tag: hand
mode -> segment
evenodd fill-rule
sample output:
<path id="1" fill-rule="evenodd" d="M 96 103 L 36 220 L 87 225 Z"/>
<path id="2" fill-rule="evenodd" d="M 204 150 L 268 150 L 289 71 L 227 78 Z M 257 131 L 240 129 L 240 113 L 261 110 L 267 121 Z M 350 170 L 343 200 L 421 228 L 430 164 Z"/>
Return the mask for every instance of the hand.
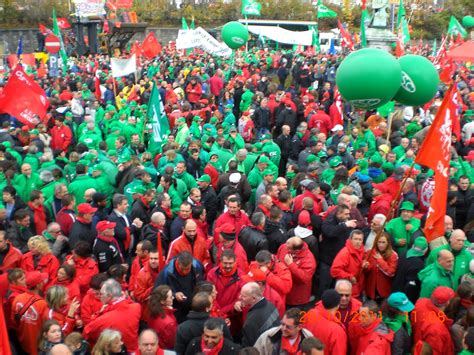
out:
<path id="1" fill-rule="evenodd" d="M 183 302 L 188 298 L 183 294 L 185 293 L 179 292 L 178 291 L 175 295 L 175 299 L 179 302 Z"/>
<path id="2" fill-rule="evenodd" d="M 267 266 L 265 265 L 263 265 L 259 267 L 261 271 L 265 273 L 266 275 L 269 270 Z"/>
<path id="3" fill-rule="evenodd" d="M 286 254 L 284 258 L 285 263 L 288 265 L 291 265 L 289 264 L 293 263 L 294 259 L 293 261 L 293 256 L 290 254 Z"/>
<path id="4" fill-rule="evenodd" d="M 356 284 L 357 282 L 357 281 L 356 277 L 352 276 L 350 279 L 350 280 L 352 284 Z"/>
<path id="5" fill-rule="evenodd" d="M 75 263 L 73 259 L 74 258 L 70 258 L 66 263 L 70 265 L 75 265 Z"/>
<path id="6" fill-rule="evenodd" d="M 74 298 L 69 308 L 68 315 L 68 317 L 73 318 L 77 311 L 80 305 L 76 298 Z"/>
<path id="7" fill-rule="evenodd" d="M 346 227 L 351 228 L 356 228 L 357 225 L 356 220 L 350 220 L 345 222 Z"/>
<path id="8" fill-rule="evenodd" d="M 63 234 L 60 234 L 57 238 L 57 240 L 62 241 L 63 241 L 67 240 L 67 236 L 66 238 Z"/>
<path id="9" fill-rule="evenodd" d="M 225 325 L 226 323 L 227 327 L 230 327 L 231 326 L 231 322 L 229 318 L 225 318 Z"/>
<path id="10" fill-rule="evenodd" d="M 374 255 L 375 260 L 376 259 L 380 259 L 382 257 L 380 253 L 378 252 L 377 251 Z"/>
<path id="11" fill-rule="evenodd" d="M 143 224 L 143 223 L 139 218 L 135 218 L 132 223 L 133 224 L 137 226 L 137 228 L 141 228 Z"/>
<path id="12" fill-rule="evenodd" d="M 234 309 L 238 312 L 242 312 L 242 305 L 241 301 L 237 301 L 234 305 Z"/>
<path id="13" fill-rule="evenodd" d="M 400 239 L 398 242 L 399 245 L 401 246 L 405 246 L 407 243 L 408 242 L 404 239 Z"/>
<path id="14" fill-rule="evenodd" d="M 76 328 L 82 328 L 83 324 L 82 320 L 80 319 L 76 319 Z"/>
<path id="15" fill-rule="evenodd" d="M 411 224 L 407 224 L 405 227 L 405 228 L 407 231 L 411 231 L 413 228 L 413 227 Z"/>
<path id="16" fill-rule="evenodd" d="M 369 267 L 369 262 L 368 261 L 364 261 L 362 265 L 362 268 L 365 269 Z"/>

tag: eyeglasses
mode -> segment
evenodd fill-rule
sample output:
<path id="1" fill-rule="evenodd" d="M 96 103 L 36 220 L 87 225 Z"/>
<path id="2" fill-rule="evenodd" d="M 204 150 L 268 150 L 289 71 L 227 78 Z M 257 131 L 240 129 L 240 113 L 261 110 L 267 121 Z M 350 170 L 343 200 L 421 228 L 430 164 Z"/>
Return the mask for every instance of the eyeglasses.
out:
<path id="1" fill-rule="evenodd" d="M 282 322 L 280 324 L 282 328 L 293 329 L 297 328 L 296 327 L 295 325 L 288 325 Z"/>

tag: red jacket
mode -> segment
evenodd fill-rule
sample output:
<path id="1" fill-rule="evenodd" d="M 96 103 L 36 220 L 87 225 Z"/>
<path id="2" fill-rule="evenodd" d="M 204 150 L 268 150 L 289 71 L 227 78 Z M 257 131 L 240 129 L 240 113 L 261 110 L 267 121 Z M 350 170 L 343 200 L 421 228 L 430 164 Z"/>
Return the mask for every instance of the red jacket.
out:
<path id="1" fill-rule="evenodd" d="M 75 260 L 74 261 L 74 265 L 76 269 L 76 280 L 80 288 L 81 296 L 84 296 L 88 291 L 90 287 L 90 282 L 93 276 L 99 273 L 97 262 L 91 258 L 81 258 L 76 256 L 68 255 L 65 259 L 66 262 L 71 259 Z"/>
<path id="2" fill-rule="evenodd" d="M 148 261 L 144 266 L 139 272 L 136 279 L 136 286 L 134 290 L 133 295 L 136 301 L 142 305 L 142 314 L 141 319 L 145 321 L 148 319 L 148 302 L 151 291 L 153 290 L 155 281 L 159 273 L 159 270 L 152 270 Z"/>
<path id="3" fill-rule="evenodd" d="M 72 140 L 72 134 L 71 130 L 67 125 L 63 124 L 61 127 L 55 126 L 50 130 L 51 136 L 51 143 L 50 145 L 53 150 L 57 150 L 58 149 L 63 151 L 67 151 Z"/>
<path id="4" fill-rule="evenodd" d="M 209 163 L 205 166 L 204 170 L 204 174 L 206 174 L 210 176 L 211 180 L 211 185 L 215 190 L 217 187 L 217 185 L 219 177 L 219 171 L 213 166 Z"/>
<path id="5" fill-rule="evenodd" d="M 67 313 L 68 309 L 65 310 L 65 313 L 59 312 L 52 309 L 47 310 L 47 319 L 52 320 L 52 319 L 56 320 L 59 324 L 62 330 L 63 335 L 66 336 L 68 335 L 74 330 L 75 326 L 75 318 L 68 318 Z"/>
<path id="6" fill-rule="evenodd" d="M 81 303 L 80 312 L 81 318 L 83 322 L 84 328 L 88 324 L 99 315 L 100 311 L 103 306 L 99 296 L 96 295 L 93 289 L 89 289 L 83 299 Z"/>
<path id="7" fill-rule="evenodd" d="M 63 207 L 56 215 L 56 222 L 60 225 L 61 229 L 61 230 L 65 236 L 69 236 L 70 233 L 73 225 L 76 219 L 74 213 L 70 210 L 65 207 Z M 68 212 L 65 211 L 70 211 Z"/>
<path id="8" fill-rule="evenodd" d="M 378 259 L 374 258 L 375 253 L 370 250 L 366 254 L 366 259 L 369 263 L 369 267 L 364 270 L 365 274 L 364 278 L 365 282 L 365 291 L 367 296 L 372 299 L 375 299 L 377 295 L 383 298 L 387 298 L 391 294 L 392 282 L 393 278 L 394 278 L 398 262 L 398 255 L 394 250 L 387 260 L 382 257 Z"/>
<path id="9" fill-rule="evenodd" d="M 219 96 L 221 91 L 224 87 L 224 82 L 222 78 L 216 75 L 213 75 L 209 80 L 210 90 L 213 96 Z"/>
<path id="10" fill-rule="evenodd" d="M 131 267 L 129 282 L 129 286 L 128 289 L 131 294 L 134 290 L 136 286 L 136 278 L 139 272 L 148 262 L 148 257 L 141 259 L 137 256 L 133 259 L 133 261 Z"/>
<path id="11" fill-rule="evenodd" d="M 6 273 L 9 269 L 17 268 L 21 266 L 22 253 L 16 248 L 12 245 L 10 241 L 6 241 L 9 249 L 3 260 L 3 262 L 0 266 L 0 274 Z"/>
<path id="12" fill-rule="evenodd" d="M 392 330 L 387 327 L 381 320 L 379 317 L 374 322 L 367 327 L 363 327 L 360 321 L 356 322 L 351 322 L 349 325 L 349 331 L 348 331 L 352 355 L 391 355 L 391 344 L 394 338 L 394 334 Z"/>
<path id="13" fill-rule="evenodd" d="M 329 131 L 332 127 L 332 121 L 330 116 L 326 114 L 323 110 L 318 110 L 318 112 L 312 115 L 311 116 L 308 123 L 308 129 L 310 130 L 315 127 L 319 129 L 321 133 L 323 133 L 327 136 Z"/>
<path id="14" fill-rule="evenodd" d="M 339 306 L 338 311 L 341 316 L 341 321 L 343 324 L 347 332 L 349 324 L 351 320 L 352 319 L 358 316 L 357 313 L 362 305 L 362 302 L 357 299 L 353 297 L 351 297 L 347 308 L 344 309 L 340 307 Z"/>
<path id="15" fill-rule="evenodd" d="M 336 279 L 346 279 L 350 280 L 353 276 L 357 279 L 357 283 L 352 285 L 352 297 L 359 297 L 363 289 L 363 279 L 362 266 L 364 254 L 364 246 L 356 250 L 349 239 L 348 239 L 344 248 L 339 251 L 334 260 L 330 270 L 331 276 Z"/>
<path id="16" fill-rule="evenodd" d="M 238 268 L 232 276 L 225 276 L 223 275 L 219 266 L 216 266 L 209 271 L 207 275 L 207 279 L 215 285 L 217 291 L 217 295 L 216 299 L 218 303 L 221 307 L 221 311 L 225 313 L 228 317 L 234 313 L 234 305 L 239 299 L 241 287 L 245 284 L 242 280 L 241 276 L 243 272 Z"/>
<path id="17" fill-rule="evenodd" d="M 313 208 L 313 212 L 314 214 L 318 214 L 323 211 L 322 210 L 321 206 L 320 199 L 317 195 L 314 195 L 311 191 L 305 190 L 303 193 L 295 197 L 293 201 L 293 212 L 296 213 L 303 209 L 303 200 L 306 196 L 307 197 L 311 198 L 314 202 Z"/>
<path id="18" fill-rule="evenodd" d="M 25 287 L 18 285 L 10 285 L 8 286 L 7 295 L 4 304 L 4 310 L 5 318 L 8 330 L 9 329 L 13 329 L 15 325 L 12 321 L 11 322 L 10 316 L 12 309 L 13 300 L 19 295 L 28 291 L 29 290 Z"/>
<path id="19" fill-rule="evenodd" d="M 267 284 L 279 293 L 282 297 L 285 302 L 286 296 L 291 290 L 293 285 L 291 272 L 285 263 L 281 262 L 278 258 L 274 257 L 271 268 L 266 275 L 267 279 L 266 280 Z M 250 270 L 254 267 L 259 267 L 257 262 L 253 261 L 250 265 Z"/>
<path id="20" fill-rule="evenodd" d="M 293 256 L 293 262 L 287 266 L 290 271 L 292 276 L 292 287 L 290 292 L 286 296 L 286 305 L 300 305 L 308 303 L 311 297 L 312 281 L 313 276 L 316 269 L 316 262 L 306 243 L 303 243 L 302 249 Z M 279 248 L 277 254 L 278 259 L 283 263 L 285 255 L 288 254 L 287 244 L 282 244 Z"/>
<path id="21" fill-rule="evenodd" d="M 22 256 L 21 267 L 25 272 L 34 271 L 38 271 L 48 274 L 48 282 L 45 287 L 45 289 L 52 285 L 57 276 L 57 272 L 59 268 L 59 262 L 57 258 L 51 253 L 46 254 L 41 256 L 38 263 L 36 269 L 34 265 L 33 254 L 30 252 L 28 252 Z"/>
<path id="22" fill-rule="evenodd" d="M 239 214 L 237 216 L 231 215 L 228 211 L 220 215 L 215 222 L 214 227 L 214 235 L 219 235 L 216 231 L 217 228 L 226 223 L 230 223 L 234 225 L 235 227 L 236 232 L 236 236 L 237 238 L 239 234 L 243 227 L 251 225 L 250 219 L 249 219 L 247 214 L 243 211 L 241 210 Z"/>
<path id="23" fill-rule="evenodd" d="M 303 313 L 303 320 L 302 318 L 303 327 L 307 329 L 325 345 L 324 352 L 325 355 L 347 355 L 347 337 L 344 325 L 339 321 L 336 316 L 333 316 L 328 313 L 320 303 L 319 305 L 312 309 L 305 315 Z"/>
<path id="24" fill-rule="evenodd" d="M 100 335 L 103 330 L 108 328 L 120 331 L 125 346 L 129 352 L 135 352 L 138 348 L 138 339 L 137 335 L 139 331 L 139 324 L 141 312 L 141 306 L 137 303 L 135 303 L 129 299 L 120 298 L 120 299 L 108 305 L 100 316 L 93 320 L 84 328 L 83 335 L 86 340 L 93 344 L 95 344 Z"/>
<path id="25" fill-rule="evenodd" d="M 196 103 L 201 99 L 202 93 L 202 87 L 200 83 L 196 83 L 194 86 L 190 83 L 189 83 L 186 88 L 186 92 L 187 98 L 190 103 Z"/>
<path id="26" fill-rule="evenodd" d="M 368 216 L 368 223 L 371 223 L 373 218 L 376 214 L 382 214 L 387 217 L 390 210 L 391 204 L 393 199 L 391 195 L 387 193 L 382 193 L 384 194 L 374 197 L 370 206 Z"/>
<path id="27" fill-rule="evenodd" d="M 411 320 L 414 336 L 414 345 L 420 340 L 429 344 L 433 352 L 433 355 L 454 355 L 454 347 L 451 335 L 449 330 L 454 321 L 448 318 L 428 298 L 419 298 L 415 305 L 415 308 L 411 315 Z"/>
<path id="28" fill-rule="evenodd" d="M 68 294 L 70 302 L 71 301 L 75 299 L 79 302 L 81 302 L 82 298 L 80 291 L 79 285 L 76 279 L 72 280 L 58 281 L 56 277 L 52 285 L 57 285 L 66 287 L 68 290 Z"/>
<path id="29" fill-rule="evenodd" d="M 167 349 L 171 350 L 174 349 L 177 327 L 177 322 L 174 314 L 175 310 L 173 309 L 165 308 L 165 315 L 163 318 L 159 316 L 149 319 L 148 323 L 148 327 L 156 331 L 158 335 L 159 341 L 159 347 L 163 349 Z"/>
<path id="30" fill-rule="evenodd" d="M 263 291 L 263 296 L 276 307 L 278 311 L 281 318 L 282 318 L 286 309 L 286 307 L 284 299 L 281 295 L 281 294 L 271 287 L 266 282 L 264 293 Z"/>
<path id="31" fill-rule="evenodd" d="M 205 239 L 197 234 L 194 240 L 193 245 L 183 233 L 182 235 L 173 241 L 170 245 L 168 254 L 167 259 L 167 263 L 180 253 L 184 251 L 188 251 L 192 254 L 194 258 L 201 262 L 205 266 L 209 263 L 210 259 L 209 252 L 207 248 L 207 244 Z"/>
<path id="32" fill-rule="evenodd" d="M 228 248 L 233 250 L 236 256 L 237 267 L 244 273 L 248 273 L 249 267 L 247 255 L 244 249 L 240 243 L 236 240 L 231 248 Z M 226 248 L 221 244 L 220 244 L 215 247 L 217 247 L 216 256 L 216 260 L 220 260 L 221 255 L 222 253 Z"/>

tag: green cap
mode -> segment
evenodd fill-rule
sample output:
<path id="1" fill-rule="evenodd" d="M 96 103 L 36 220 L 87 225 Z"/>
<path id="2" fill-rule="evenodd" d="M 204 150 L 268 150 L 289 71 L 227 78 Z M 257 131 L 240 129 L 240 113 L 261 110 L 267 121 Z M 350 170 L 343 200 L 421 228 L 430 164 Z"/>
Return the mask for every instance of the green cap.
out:
<path id="1" fill-rule="evenodd" d="M 401 212 L 402 210 L 413 211 L 415 210 L 414 205 L 412 202 L 408 201 L 404 201 L 401 206 L 400 208 Z"/>
<path id="2" fill-rule="evenodd" d="M 407 258 L 415 256 L 421 256 L 425 255 L 425 254 L 428 249 L 428 243 L 426 238 L 424 237 L 417 237 L 414 241 L 413 245 L 407 252 L 406 256 Z"/>
<path id="3" fill-rule="evenodd" d="M 317 156 L 313 154 L 311 154 L 307 157 L 306 161 L 309 165 L 310 164 L 318 160 Z"/>
<path id="4" fill-rule="evenodd" d="M 111 151 L 110 149 L 107 153 L 108 156 L 112 157 L 116 157 L 117 155 L 117 151 L 113 149 Z"/>
<path id="5" fill-rule="evenodd" d="M 186 123 L 186 119 L 183 117 L 181 117 L 177 119 L 176 122 Z"/>
<path id="6" fill-rule="evenodd" d="M 233 109 L 234 105 L 232 104 L 228 104 L 224 107 L 228 109 Z"/>
<path id="7" fill-rule="evenodd" d="M 472 110 L 466 110 L 463 116 L 466 117 L 470 117 L 474 116 L 474 111 Z"/>
<path id="8" fill-rule="evenodd" d="M 146 190 L 146 188 L 142 185 L 134 185 L 136 186 L 132 186 L 129 191 L 131 194 L 140 193 L 138 194 L 143 194 Z"/>
<path id="9" fill-rule="evenodd" d="M 133 100 L 129 103 L 130 108 L 131 107 L 136 107 L 137 106 L 137 102 Z"/>
<path id="10" fill-rule="evenodd" d="M 272 175 L 274 175 L 273 171 L 270 169 L 265 169 L 263 172 L 263 176 Z"/>
<path id="11" fill-rule="evenodd" d="M 372 163 L 381 164 L 383 163 L 383 159 L 381 155 L 379 155 L 381 154 L 377 152 L 375 153 L 374 153 L 370 159 Z"/>
<path id="12" fill-rule="evenodd" d="M 211 183 L 211 179 L 209 175 L 205 174 L 203 175 L 199 178 L 196 180 L 199 182 L 204 182 Z"/>
<path id="13" fill-rule="evenodd" d="M 394 293 L 393 293 L 388 297 L 387 302 L 389 306 L 403 312 L 410 312 L 414 309 L 414 305 L 413 304 L 408 298 L 405 293 L 400 292 L 396 292 Z"/>
<path id="14" fill-rule="evenodd" d="M 202 121 L 202 118 L 199 116 L 194 116 L 193 118 L 193 122 L 197 122 Z"/>
<path id="15" fill-rule="evenodd" d="M 38 135 L 39 133 L 40 132 L 36 129 L 32 129 L 31 131 L 30 129 L 30 134 L 33 135 Z"/>
<path id="16" fill-rule="evenodd" d="M 326 152 L 327 151 L 320 151 L 317 156 L 317 157 L 321 159 L 321 158 L 325 157 L 326 159 L 328 156 Z"/>
<path id="17" fill-rule="evenodd" d="M 73 117 L 73 116 L 72 112 L 66 112 L 65 117 Z"/>
<path id="18" fill-rule="evenodd" d="M 384 162 L 382 165 L 382 169 L 386 170 L 390 170 L 391 171 L 395 169 L 394 164 L 390 162 Z"/>
<path id="19" fill-rule="evenodd" d="M 123 154 L 125 155 L 120 156 L 117 161 L 118 164 L 120 164 L 130 161 L 131 157 L 131 156 L 127 154 Z"/>
<path id="20" fill-rule="evenodd" d="M 271 134 L 267 133 L 263 135 L 262 135 L 261 139 L 262 141 L 265 140 L 272 139 L 272 138 Z"/>
<path id="21" fill-rule="evenodd" d="M 267 156 L 263 155 L 264 156 L 261 156 L 258 162 L 259 163 L 264 163 L 269 164 L 270 162 L 269 158 Z"/>
<path id="22" fill-rule="evenodd" d="M 331 159 L 329 163 L 330 165 L 330 167 L 336 167 L 342 164 L 342 160 L 341 157 L 337 156 L 335 156 L 335 157 Z"/>
<path id="23" fill-rule="evenodd" d="M 259 150 L 259 152 L 262 148 L 262 143 L 260 142 L 256 142 L 253 146 Z"/>
<path id="24" fill-rule="evenodd" d="M 212 124 L 216 124 L 218 122 L 218 118 L 214 116 L 213 115 L 210 119 L 210 123 Z"/>

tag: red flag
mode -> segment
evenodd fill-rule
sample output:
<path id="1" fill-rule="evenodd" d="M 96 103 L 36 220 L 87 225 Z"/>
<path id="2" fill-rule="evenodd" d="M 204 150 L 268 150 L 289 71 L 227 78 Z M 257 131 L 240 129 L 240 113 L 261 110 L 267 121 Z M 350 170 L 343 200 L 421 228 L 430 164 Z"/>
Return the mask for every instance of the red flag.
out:
<path id="1" fill-rule="evenodd" d="M 46 27 L 46 26 L 41 23 L 39 23 L 38 26 L 39 32 L 40 32 L 44 35 L 46 35 L 52 33 L 52 31 Z"/>
<path id="2" fill-rule="evenodd" d="M 435 118 L 417 155 L 415 162 L 428 167 L 434 171 L 435 188 L 431 198 L 430 205 L 424 231 L 425 236 L 429 242 L 444 235 L 444 219 L 446 212 L 446 196 L 448 189 L 448 182 L 452 127 L 453 123 L 452 119 L 453 111 L 457 111 L 456 102 L 456 91 L 454 86 L 452 85 L 446 94 Z"/>
<path id="3" fill-rule="evenodd" d="M 130 55 L 131 55 L 135 54 L 137 59 L 137 65 L 139 62 L 140 57 L 142 54 L 142 48 L 139 43 L 140 42 L 136 41 L 132 43 L 130 51 Z"/>
<path id="4" fill-rule="evenodd" d="M 62 29 L 67 29 L 71 28 L 71 25 L 67 19 L 68 18 L 57 18 L 57 23 L 59 28 Z"/>
<path id="5" fill-rule="evenodd" d="M 332 120 L 332 127 L 333 127 L 338 124 L 343 125 L 342 101 L 342 97 L 337 87 L 337 85 L 334 90 L 334 101 L 329 110 L 329 113 Z"/>
<path id="6" fill-rule="evenodd" d="M 162 48 L 160 44 L 156 38 L 153 32 L 149 32 L 145 39 L 144 40 L 141 47 L 142 53 L 147 59 L 151 59 L 155 57 L 161 52 Z"/>
<path id="7" fill-rule="evenodd" d="M 338 21 L 338 25 L 342 39 L 341 44 L 342 46 L 348 48 L 352 51 L 354 50 L 354 44 L 351 36 L 349 32 L 344 28 L 339 20 Z"/>
<path id="8" fill-rule="evenodd" d="M 107 19 L 105 19 L 103 25 L 103 27 L 102 32 L 107 34 L 111 31 L 110 30 L 109 24 Z"/>
<path id="9" fill-rule="evenodd" d="M 401 22 L 398 30 L 398 34 L 396 43 L 395 54 L 398 58 L 399 57 L 403 56 L 405 52 L 404 47 L 404 42 L 403 37 L 404 39 L 403 33 L 402 24 Z"/>
<path id="10" fill-rule="evenodd" d="M 12 72 L 11 76 L 8 81 L 0 98 L 0 112 L 5 112 L 15 117 L 24 124 L 32 128 L 34 127 L 45 117 L 49 102 L 45 93 L 41 87 L 23 71 L 24 70 L 18 65 Z"/>
<path id="11" fill-rule="evenodd" d="M 101 71 L 97 70 L 95 72 L 95 93 L 94 93 L 97 100 L 100 102 L 102 101 L 102 95 L 100 87 L 100 72 Z M 97 69 L 97 66 L 96 67 Z"/>
<path id="12" fill-rule="evenodd" d="M 457 138 L 459 142 L 461 139 L 461 130 L 459 112 L 459 108 L 462 107 L 462 101 L 460 100 L 460 96 L 458 91 L 456 85 L 452 85 L 454 86 L 453 103 L 453 108 L 451 111 L 452 128 L 452 132 Z"/>
<path id="13" fill-rule="evenodd" d="M 444 83 L 449 85 L 453 80 L 453 77 L 456 67 L 452 59 L 450 59 L 443 63 L 440 63 L 441 69 L 441 71 L 439 75 L 441 81 L 445 82 Z"/>
<path id="14" fill-rule="evenodd" d="M 132 7 L 133 5 L 133 0 L 108 0 L 106 4 L 108 8 L 114 11 L 115 11 L 118 9 L 127 9 Z"/>
<path id="15" fill-rule="evenodd" d="M 33 68 L 37 67 L 36 66 L 36 60 L 33 54 L 29 53 L 31 54 L 21 54 L 21 62 L 23 65 L 27 65 Z M 18 55 L 14 54 L 10 54 L 12 55 L 8 55 L 7 60 L 8 64 L 11 69 L 16 67 L 19 63 Z"/>
<path id="16" fill-rule="evenodd" d="M 3 306 L 3 304 L 0 304 L 0 354 L 5 355 L 11 355 L 11 351 L 10 346 L 7 329 L 6 324 Z"/>

